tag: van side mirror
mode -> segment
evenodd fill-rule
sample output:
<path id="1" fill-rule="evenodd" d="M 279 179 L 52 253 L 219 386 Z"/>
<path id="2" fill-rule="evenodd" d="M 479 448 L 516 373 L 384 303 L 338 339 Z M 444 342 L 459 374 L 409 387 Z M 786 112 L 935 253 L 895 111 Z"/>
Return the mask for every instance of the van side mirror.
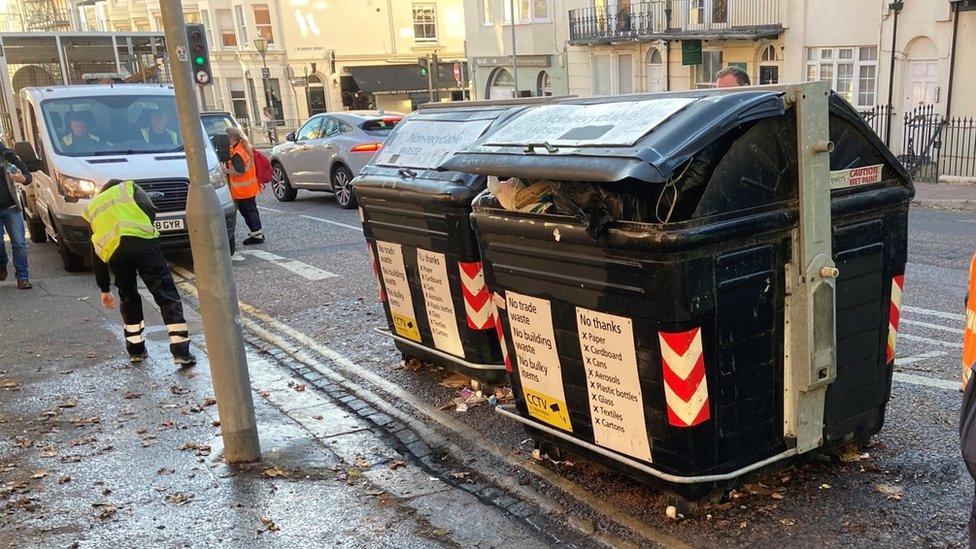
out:
<path id="1" fill-rule="evenodd" d="M 293 142 L 297 141 L 296 135 L 295 132 L 289 132 L 285 137 L 286 141 Z"/>
<path id="2" fill-rule="evenodd" d="M 21 160 L 31 172 L 36 171 L 41 171 L 45 169 L 45 165 L 37 156 L 36 152 L 33 147 L 29 142 L 15 142 L 14 151 Z"/>
<path id="3" fill-rule="evenodd" d="M 229 148 L 230 150 L 229 137 L 225 134 L 218 134 L 211 137 L 211 142 L 218 158 L 219 162 L 223 163 L 230 160 L 230 155 Z"/>

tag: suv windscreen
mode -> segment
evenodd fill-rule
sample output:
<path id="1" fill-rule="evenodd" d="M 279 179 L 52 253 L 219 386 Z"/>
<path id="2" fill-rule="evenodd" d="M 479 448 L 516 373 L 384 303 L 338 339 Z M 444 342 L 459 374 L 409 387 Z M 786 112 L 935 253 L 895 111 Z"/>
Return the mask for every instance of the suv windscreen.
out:
<path id="1" fill-rule="evenodd" d="M 182 150 L 183 142 L 178 120 L 174 96 L 142 95 L 107 95 L 45 100 L 41 104 L 42 117 L 50 135 L 56 152 L 65 156 L 90 156 L 169 152 Z"/>

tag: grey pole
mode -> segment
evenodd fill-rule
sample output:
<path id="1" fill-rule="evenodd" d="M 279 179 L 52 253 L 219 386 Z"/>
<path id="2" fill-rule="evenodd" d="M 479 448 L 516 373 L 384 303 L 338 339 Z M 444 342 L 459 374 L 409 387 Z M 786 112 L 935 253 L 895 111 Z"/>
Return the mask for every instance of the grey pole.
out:
<path id="1" fill-rule="evenodd" d="M 206 152 L 207 148 L 194 92 L 194 80 L 192 76 L 181 0 L 167 0 L 160 3 L 161 13 L 190 179 L 187 207 L 187 220 L 208 355 L 227 463 L 240 463 L 260 460 L 260 448 L 252 398 L 237 297 L 223 212 L 210 181 Z"/>
<path id="2" fill-rule="evenodd" d="M 426 54 L 428 71 L 427 70 L 428 90 L 429 101 L 432 103 L 434 102 L 433 80 L 433 70 L 436 70 L 432 65 L 433 58 L 430 54 Z"/>
<path id="3" fill-rule="evenodd" d="M 512 49 L 511 62 L 513 85 L 513 98 L 518 98 L 517 70 L 516 51 L 516 21 L 515 4 L 514 0 L 509 0 L 511 19 L 511 43 Z"/>

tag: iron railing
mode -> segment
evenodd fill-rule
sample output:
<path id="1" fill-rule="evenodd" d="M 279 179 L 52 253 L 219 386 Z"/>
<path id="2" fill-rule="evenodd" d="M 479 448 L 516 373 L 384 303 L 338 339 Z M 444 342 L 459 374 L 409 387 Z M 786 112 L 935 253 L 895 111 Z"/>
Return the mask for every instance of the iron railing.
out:
<path id="1" fill-rule="evenodd" d="M 937 181 L 944 176 L 976 178 L 976 117 L 958 117 L 948 118 L 937 112 L 934 105 L 920 105 L 905 113 L 903 117 L 902 152 L 898 157 L 913 176 L 922 181 Z"/>
<path id="2" fill-rule="evenodd" d="M 260 147 L 266 147 L 273 146 L 281 142 L 287 134 L 298 129 L 304 123 L 306 119 L 287 119 L 272 121 L 260 121 L 252 123 L 248 118 L 237 118 L 242 129 L 253 145 Z"/>
<path id="3" fill-rule="evenodd" d="M 759 28 L 782 28 L 781 0 L 650 0 L 574 9 L 569 11 L 570 42 L 580 42 L 605 40 L 623 40 L 661 36 L 703 35 L 720 37 L 730 31 Z"/>
<path id="4" fill-rule="evenodd" d="M 891 122 L 891 118 L 893 111 L 889 105 L 876 105 L 869 108 L 864 108 L 858 109 L 859 113 L 879 137 L 883 140 L 886 138 L 888 128 Z"/>

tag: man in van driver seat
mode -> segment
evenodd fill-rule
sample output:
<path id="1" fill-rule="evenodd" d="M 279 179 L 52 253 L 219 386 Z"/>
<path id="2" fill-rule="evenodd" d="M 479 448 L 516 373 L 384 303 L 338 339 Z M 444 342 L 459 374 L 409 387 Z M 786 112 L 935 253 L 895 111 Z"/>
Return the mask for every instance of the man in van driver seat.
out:
<path id="1" fill-rule="evenodd" d="M 81 114 L 73 112 L 68 112 L 65 117 L 67 126 L 70 133 L 61 138 L 62 143 L 68 152 L 92 152 L 101 148 L 101 141 L 99 137 L 89 132 L 87 125 Z"/>
<path id="2" fill-rule="evenodd" d="M 168 128 L 169 118 L 167 114 L 160 110 L 153 109 L 149 117 L 149 126 L 145 128 L 140 128 L 140 136 L 147 144 L 160 145 L 170 147 L 176 147 L 179 143 L 179 139 L 178 134 Z"/>

